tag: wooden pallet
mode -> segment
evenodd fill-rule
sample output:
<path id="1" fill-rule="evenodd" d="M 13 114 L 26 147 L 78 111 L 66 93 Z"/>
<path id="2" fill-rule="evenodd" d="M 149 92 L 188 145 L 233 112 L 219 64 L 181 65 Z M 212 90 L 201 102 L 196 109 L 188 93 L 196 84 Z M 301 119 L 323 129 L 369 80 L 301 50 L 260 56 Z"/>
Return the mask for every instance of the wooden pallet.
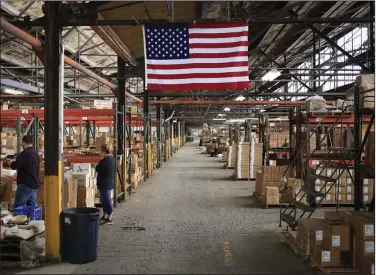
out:
<path id="1" fill-rule="evenodd" d="M 253 192 L 253 196 L 256 197 L 256 198 L 260 204 L 262 204 L 267 210 L 270 207 L 279 207 L 281 206 L 280 202 L 279 204 L 267 204 L 262 198 L 262 196 L 255 192 Z M 281 204 L 284 206 L 288 206 L 290 204 L 286 203 Z"/>
<path id="2" fill-rule="evenodd" d="M 312 267 L 316 267 L 321 273 L 326 274 L 357 274 L 357 275 L 361 274 L 358 269 L 353 268 L 337 267 L 323 267 L 317 263 L 313 257 L 310 257 L 310 263 Z"/>
<path id="3" fill-rule="evenodd" d="M 248 178 L 240 178 L 234 177 L 236 181 L 249 181 L 252 179 Z"/>

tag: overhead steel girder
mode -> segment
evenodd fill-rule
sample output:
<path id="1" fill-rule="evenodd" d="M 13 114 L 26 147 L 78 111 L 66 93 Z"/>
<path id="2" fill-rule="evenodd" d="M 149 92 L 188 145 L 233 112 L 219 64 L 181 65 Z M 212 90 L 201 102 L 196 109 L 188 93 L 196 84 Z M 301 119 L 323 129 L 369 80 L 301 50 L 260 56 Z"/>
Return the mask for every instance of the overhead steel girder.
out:
<path id="1" fill-rule="evenodd" d="M 332 40 L 326 35 L 324 34 L 314 26 L 311 22 L 307 22 L 308 25 L 314 33 L 318 35 L 331 45 L 333 47 L 340 51 L 343 54 L 348 57 L 348 58 L 353 60 L 354 58 L 351 54 L 346 51 L 336 43 Z M 361 63 L 357 63 L 362 69 L 366 71 L 370 71 L 370 69 L 366 67 Z M 291 10 L 290 9 L 290 14 L 294 16 L 296 19 L 298 16 L 299 15 L 295 12 Z M 367 22 L 369 23 L 373 23 L 375 19 L 373 18 L 372 22 Z"/>
<path id="2" fill-rule="evenodd" d="M 370 23 L 374 20 L 371 18 L 365 18 L 343 17 L 336 17 L 332 18 L 328 17 L 324 18 L 318 17 L 301 17 L 299 18 L 249 18 L 248 21 L 249 24 L 257 23 L 280 24 L 312 23 Z M 130 20 L 124 19 L 102 20 L 95 19 L 89 18 L 63 18 L 61 23 L 65 26 L 122 26 L 127 25 L 132 26 L 136 26 L 148 24 L 156 24 L 171 23 L 167 20 L 136 20 L 132 19 Z M 33 23 L 35 26 L 42 25 L 44 20 L 45 19 L 41 18 L 34 21 Z M 182 23 L 189 22 L 185 20 L 183 21 L 176 21 L 176 23 Z M 198 20 L 198 22 L 202 20 Z"/>
<path id="3" fill-rule="evenodd" d="M 356 63 L 358 65 L 364 70 L 368 72 L 370 69 L 365 66 L 361 63 L 355 60 L 355 58 L 341 47 L 327 36 L 322 34 L 321 31 L 316 28 L 312 25 L 310 26 L 312 30 L 312 31 L 321 37 L 329 43 L 330 45 L 338 50 L 350 59 L 350 60 L 354 60 Z"/>
<path id="4" fill-rule="evenodd" d="M 291 74 L 290 75 L 291 77 L 298 81 L 300 82 L 298 83 L 300 83 L 310 91 L 313 91 L 312 88 L 311 88 L 304 83 L 297 77 Z M 279 67 L 282 67 L 282 65 L 277 62 L 274 59 L 271 61 Z M 268 56 L 264 51 L 260 50 L 261 53 L 267 57 Z"/>
<path id="5" fill-rule="evenodd" d="M 0 84 L 3 85 L 18 89 L 23 90 L 34 93 L 38 94 L 42 94 L 44 90 L 41 88 L 38 89 L 38 87 L 23 83 L 13 80 L 5 78 L 0 78 Z"/>

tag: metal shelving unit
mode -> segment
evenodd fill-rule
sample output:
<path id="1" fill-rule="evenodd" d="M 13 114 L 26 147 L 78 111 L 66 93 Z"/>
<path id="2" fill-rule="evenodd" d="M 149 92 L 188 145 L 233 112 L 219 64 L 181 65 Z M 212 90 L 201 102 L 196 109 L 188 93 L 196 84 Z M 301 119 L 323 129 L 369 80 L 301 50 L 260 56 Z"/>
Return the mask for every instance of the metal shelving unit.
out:
<path id="1" fill-rule="evenodd" d="M 289 207 L 283 209 L 281 203 L 280 220 L 280 227 L 284 221 L 288 227 L 294 230 L 297 224 L 298 219 L 311 217 L 317 208 L 323 201 L 332 188 L 337 188 L 336 204 L 337 210 L 340 206 L 338 196 L 339 185 L 337 183 L 344 171 L 348 171 L 350 177 L 355 190 L 354 195 L 354 203 L 351 203 L 355 210 L 365 209 L 363 202 L 363 178 L 369 177 L 371 178 L 375 175 L 367 167 L 361 159 L 368 136 L 374 122 L 374 110 L 366 110 L 359 107 L 359 93 L 355 92 L 355 112 L 345 111 L 334 113 L 329 111 L 325 113 L 313 113 L 303 116 L 299 106 L 294 121 L 296 128 L 296 140 L 294 156 L 289 165 L 295 167 L 296 171 L 296 178 L 303 180 L 303 185 L 296 194 Z M 346 148 L 343 144 L 336 148 L 329 145 L 325 151 L 318 148 L 324 140 L 330 139 L 329 135 L 332 129 L 339 126 L 341 127 L 341 137 L 344 128 L 353 128 L 355 133 L 354 144 L 354 148 Z M 316 144 L 315 148 L 310 148 L 310 138 L 317 133 L 321 133 L 321 129 L 325 129 L 324 134 L 321 134 L 319 140 Z M 332 176 L 322 175 L 322 172 L 329 167 L 334 169 Z M 315 182 L 317 179 L 325 183 L 319 190 L 315 190 Z M 361 129 L 363 124 L 367 124 L 367 129 L 363 138 L 361 136 Z M 304 126 L 306 130 L 306 139 L 302 140 L 302 129 Z M 316 169 L 311 168 L 314 161 L 316 164 Z M 354 175 L 353 177 L 349 169 L 354 169 Z M 307 200 L 307 204 L 302 201 L 305 196 Z"/>

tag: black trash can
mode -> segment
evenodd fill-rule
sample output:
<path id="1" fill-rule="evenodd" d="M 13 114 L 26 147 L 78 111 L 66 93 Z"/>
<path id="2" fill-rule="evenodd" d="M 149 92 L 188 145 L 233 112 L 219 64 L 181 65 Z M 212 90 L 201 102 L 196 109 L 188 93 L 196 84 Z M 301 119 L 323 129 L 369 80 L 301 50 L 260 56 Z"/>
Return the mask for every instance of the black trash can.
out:
<path id="1" fill-rule="evenodd" d="M 95 261 L 97 257 L 98 238 L 100 209 L 95 208 L 71 208 L 63 210 L 61 220 L 61 230 L 62 228 L 61 240 L 62 256 L 63 260 L 73 264 L 83 264 Z"/>

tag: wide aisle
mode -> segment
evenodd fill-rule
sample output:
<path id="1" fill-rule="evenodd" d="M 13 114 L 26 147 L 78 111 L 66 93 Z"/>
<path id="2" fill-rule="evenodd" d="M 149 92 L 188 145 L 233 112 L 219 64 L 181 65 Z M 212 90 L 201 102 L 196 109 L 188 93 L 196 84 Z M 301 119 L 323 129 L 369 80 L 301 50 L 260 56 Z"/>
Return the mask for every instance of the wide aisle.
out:
<path id="1" fill-rule="evenodd" d="M 222 169 L 223 164 L 217 159 L 198 153 L 198 143 L 187 143 L 145 183 L 138 188 L 136 193 L 131 196 L 128 202 L 120 205 L 115 210 L 116 219 L 114 225 L 107 225 L 100 228 L 100 238 L 99 257 L 97 261 L 89 264 L 77 266 L 73 273 L 113 273 L 213 273 L 243 273 L 252 274 L 269 273 L 281 274 L 291 272 L 303 274 L 312 270 L 306 265 L 301 263 L 281 240 L 277 222 L 279 209 L 262 209 L 251 197 L 255 185 L 244 181 L 236 182 L 230 179 L 233 170 Z"/>

